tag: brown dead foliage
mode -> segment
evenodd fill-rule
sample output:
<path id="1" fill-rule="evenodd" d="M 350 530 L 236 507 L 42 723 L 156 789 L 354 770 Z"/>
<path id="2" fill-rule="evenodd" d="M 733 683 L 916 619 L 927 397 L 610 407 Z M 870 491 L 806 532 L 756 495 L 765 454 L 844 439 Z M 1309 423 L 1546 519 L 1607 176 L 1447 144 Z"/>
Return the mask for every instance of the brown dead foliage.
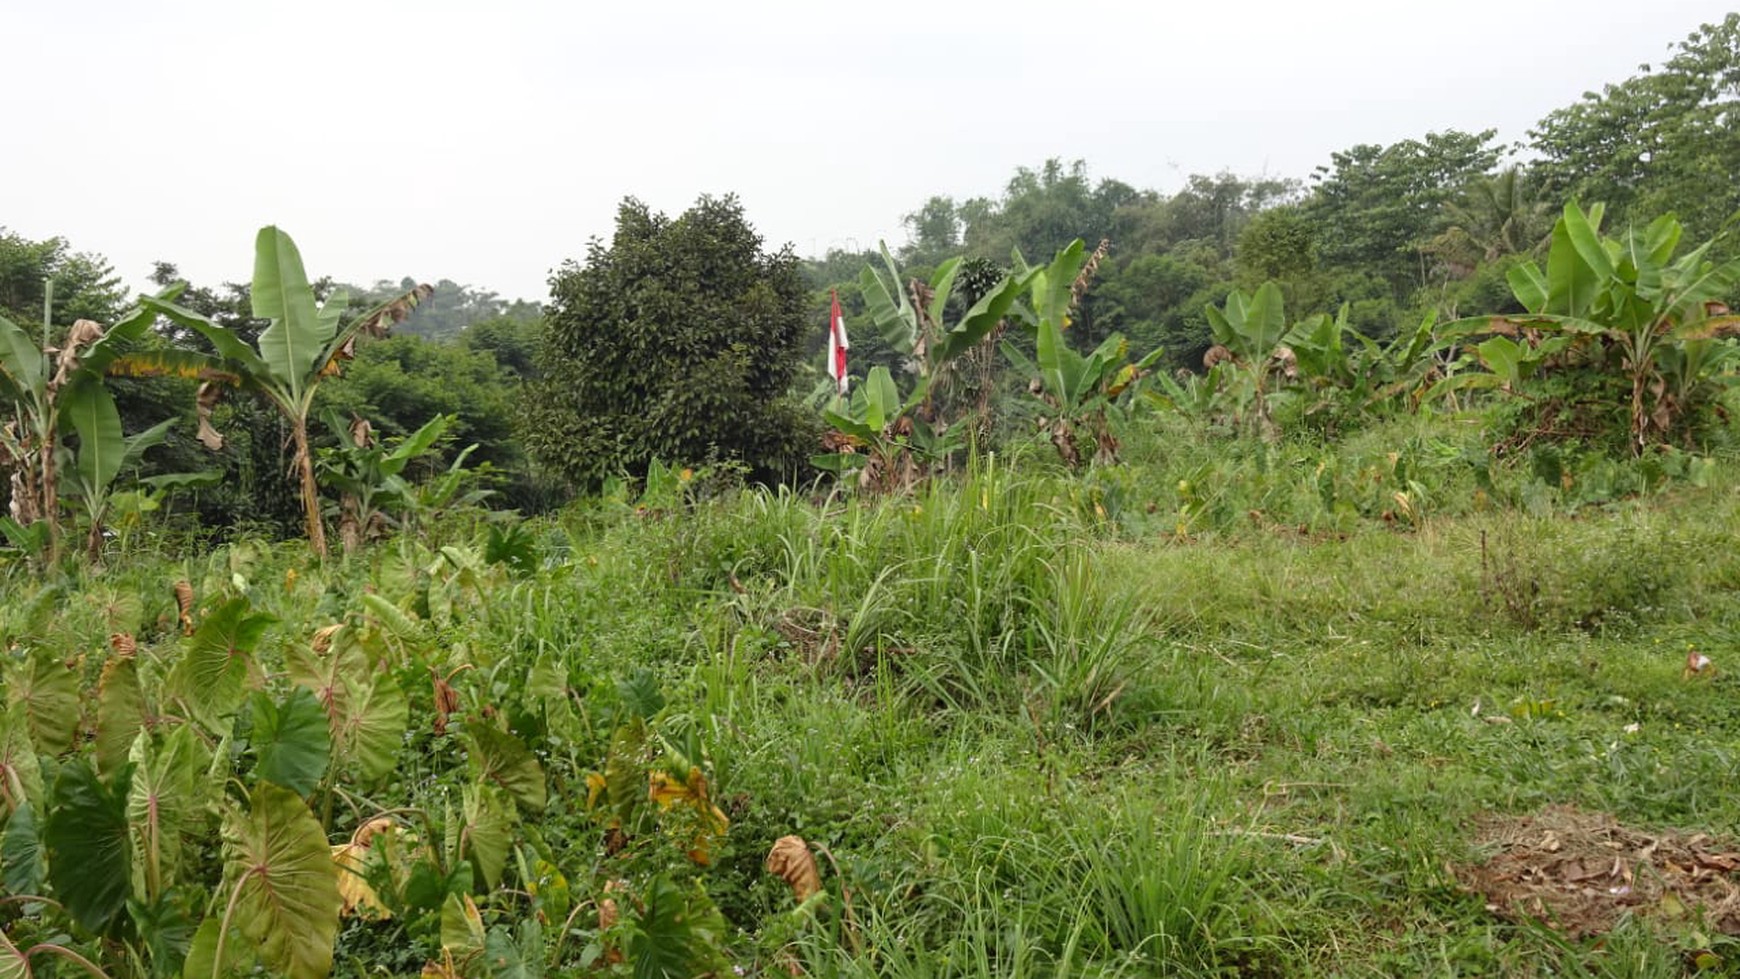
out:
<path id="1" fill-rule="evenodd" d="M 192 635 L 194 628 L 192 615 L 194 607 L 194 598 L 191 583 L 185 580 L 180 580 L 174 583 L 173 590 L 178 612 L 178 619 L 183 635 Z"/>
<path id="2" fill-rule="evenodd" d="M 1716 840 L 1706 834 L 1652 833 L 1619 824 L 1611 815 L 1555 805 L 1527 816 L 1488 816 L 1478 821 L 1476 844 L 1496 851 L 1482 864 L 1452 868 L 1461 886 L 1486 898 L 1488 909 L 1511 921 L 1538 920 L 1577 938 L 1606 933 L 1627 915 L 1656 920 L 1702 920 L 1707 927 L 1728 935 L 1740 935 L 1740 855 L 1730 841 Z"/>
<path id="3" fill-rule="evenodd" d="M 787 835 L 776 841 L 765 860 L 765 867 L 768 872 L 785 880 L 792 890 L 794 898 L 800 904 L 821 891 L 821 884 L 817 865 L 806 841 L 799 836 Z"/>
<path id="4" fill-rule="evenodd" d="M 783 611 L 771 624 L 772 629 L 794 650 L 798 652 L 806 663 L 812 666 L 831 661 L 837 657 L 843 639 L 838 622 L 822 609 L 795 607 Z"/>

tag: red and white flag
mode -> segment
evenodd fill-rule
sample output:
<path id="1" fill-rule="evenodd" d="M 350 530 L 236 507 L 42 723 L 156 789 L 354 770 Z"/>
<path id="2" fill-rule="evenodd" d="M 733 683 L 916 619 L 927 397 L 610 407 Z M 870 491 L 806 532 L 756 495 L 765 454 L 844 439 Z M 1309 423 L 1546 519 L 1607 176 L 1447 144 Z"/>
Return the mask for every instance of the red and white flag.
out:
<path id="1" fill-rule="evenodd" d="M 843 315 L 836 291 L 831 290 L 831 313 L 829 330 L 827 370 L 830 377 L 835 380 L 839 395 L 846 396 L 848 388 L 847 355 L 849 347 Z"/>

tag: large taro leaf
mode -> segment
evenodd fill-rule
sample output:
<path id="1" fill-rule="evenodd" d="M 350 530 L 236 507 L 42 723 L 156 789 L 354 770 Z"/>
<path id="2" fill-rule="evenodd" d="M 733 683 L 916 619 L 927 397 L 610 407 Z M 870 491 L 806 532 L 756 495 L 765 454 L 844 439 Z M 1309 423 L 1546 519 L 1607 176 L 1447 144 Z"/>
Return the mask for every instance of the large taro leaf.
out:
<path id="1" fill-rule="evenodd" d="M 726 927 L 723 917 L 699 883 L 686 888 L 662 876 L 655 879 L 647 890 L 628 944 L 628 956 L 636 979 L 678 979 L 711 974 L 728 974 L 731 969 L 719 950 L 725 938 Z"/>
<path id="2" fill-rule="evenodd" d="M 13 943 L 4 933 L 0 931 L 0 979 L 30 979 L 33 975 L 28 956 Z"/>
<path id="3" fill-rule="evenodd" d="M 29 733 L 39 754 L 60 755 L 71 746 L 79 721 L 79 694 L 77 673 L 66 661 L 45 649 L 38 649 L 25 661 L 15 664 L 8 679 L 8 713 L 21 712 L 26 720 Z"/>
<path id="4" fill-rule="evenodd" d="M 470 762 L 479 782 L 500 786 L 519 802 L 531 809 L 541 811 L 546 803 L 546 788 L 543 770 L 529 749 L 517 738 L 484 721 L 467 725 L 466 732 L 471 743 Z"/>
<path id="5" fill-rule="evenodd" d="M 97 701 L 95 759 L 99 771 L 106 774 L 112 772 L 126 762 L 131 746 L 144 724 L 146 707 L 137 669 L 137 662 L 133 656 L 115 656 L 105 663 L 99 683 Z"/>
<path id="6" fill-rule="evenodd" d="M 9 895 L 40 894 L 43 877 L 43 848 L 33 805 L 26 803 L 18 808 L 6 823 L 4 834 L 0 836 L 0 884 Z"/>
<path id="7" fill-rule="evenodd" d="M 463 811 L 465 820 L 463 835 L 465 856 L 475 864 L 486 885 L 492 889 L 499 884 L 511 841 L 515 815 L 512 803 L 497 789 L 490 785 L 465 788 Z"/>
<path id="8" fill-rule="evenodd" d="M 613 732 L 602 778 L 607 802 L 615 812 L 618 820 L 626 822 L 631 819 L 637 806 L 648 797 L 645 787 L 647 752 L 647 734 L 645 722 L 637 718 L 631 722 L 620 726 Z"/>
<path id="9" fill-rule="evenodd" d="M 377 673 L 369 683 L 347 677 L 340 680 L 344 691 L 343 710 L 333 715 L 335 761 L 366 782 L 377 780 L 393 770 L 408 722 L 408 703 L 402 688 L 390 673 Z"/>
<path id="10" fill-rule="evenodd" d="M 327 714 L 310 691 L 298 685 L 282 703 L 276 703 L 264 693 L 255 693 L 251 699 L 252 726 L 250 736 L 256 759 L 255 774 L 257 778 L 277 783 L 304 797 L 311 792 L 326 772 L 332 748 Z"/>
<path id="11" fill-rule="evenodd" d="M 233 922 L 269 971 L 295 979 L 319 979 L 330 973 L 339 920 L 340 899 L 336 868 L 320 825 L 295 792 L 267 781 L 255 785 L 247 812 L 234 811 L 224 822 L 225 879 L 235 888 Z"/>
<path id="12" fill-rule="evenodd" d="M 292 643 L 285 648 L 286 671 L 291 683 L 308 687 L 335 720 L 347 710 L 345 678 L 364 675 L 371 667 L 352 629 L 336 626 L 317 631 L 313 643 Z"/>
<path id="13" fill-rule="evenodd" d="M 204 780 L 204 747 L 191 727 L 183 724 L 158 742 L 147 735 L 137 738 L 128 755 L 134 766 L 127 804 L 128 824 L 133 837 L 135 891 L 147 897 L 156 898 L 174 883 L 181 863 L 182 841 L 194 829 L 202 811 L 200 803 Z"/>
<path id="14" fill-rule="evenodd" d="M 49 880 L 71 918 L 89 931 L 101 933 L 130 897 L 130 844 L 126 814 L 130 771 L 124 768 L 106 785 L 81 758 L 63 764 L 56 778 L 43 836 L 49 856 Z"/>
<path id="15" fill-rule="evenodd" d="M 28 733 L 28 722 L 22 711 L 0 711 L 0 799 L 8 810 L 14 810 L 27 801 L 42 802 L 43 787 L 39 760 Z"/>
<path id="16" fill-rule="evenodd" d="M 168 689 L 185 704 L 194 717 L 210 732 L 221 733 L 228 729 L 228 719 L 242 703 L 252 655 L 259 641 L 274 619 L 267 614 L 250 612 L 248 599 L 239 597 L 230 600 L 208 614 L 184 644 L 184 650 L 168 679 Z"/>
<path id="17" fill-rule="evenodd" d="M 484 943 L 484 963 L 490 979 L 541 979 L 544 975 L 544 946 L 541 928 L 535 918 L 529 917 L 521 921 L 517 939 L 506 927 L 498 925 L 490 929 Z"/>

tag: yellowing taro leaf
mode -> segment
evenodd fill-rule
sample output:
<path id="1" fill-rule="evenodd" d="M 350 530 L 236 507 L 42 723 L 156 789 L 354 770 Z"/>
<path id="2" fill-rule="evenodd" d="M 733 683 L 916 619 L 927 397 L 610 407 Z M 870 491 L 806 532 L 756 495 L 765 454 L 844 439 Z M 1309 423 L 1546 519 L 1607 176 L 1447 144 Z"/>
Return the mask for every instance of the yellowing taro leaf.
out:
<path id="1" fill-rule="evenodd" d="M 450 951 L 443 948 L 441 962 L 431 961 L 425 964 L 420 974 L 421 979 L 463 979 L 463 973 L 456 964 Z"/>
<path id="2" fill-rule="evenodd" d="M 482 949 L 486 937 L 480 913 L 469 894 L 449 894 L 444 901 L 440 917 L 440 940 L 444 953 L 473 951 Z"/>
<path id="3" fill-rule="evenodd" d="M 607 782 L 603 774 L 595 772 L 590 772 L 586 775 L 585 780 L 588 790 L 586 807 L 589 811 L 595 809 L 598 802 L 605 794 L 607 787 Z"/>
<path id="4" fill-rule="evenodd" d="M 788 835 L 777 840 L 766 858 L 765 867 L 767 871 L 782 878 L 790 885 L 795 899 L 800 904 L 821 891 L 820 877 L 814 858 L 805 840 L 795 835 Z"/>
<path id="5" fill-rule="evenodd" d="M 685 780 L 680 781 L 666 771 L 656 770 L 649 774 L 649 798 L 663 811 L 688 810 L 695 819 L 695 829 L 690 841 L 688 856 L 698 865 L 710 867 L 714 842 L 726 833 L 730 821 L 719 808 L 711 803 L 707 780 L 698 767 L 691 767 Z"/>
<path id="6" fill-rule="evenodd" d="M 341 899 L 341 916 L 358 916 L 370 919 L 386 919 L 391 917 L 389 910 L 381 903 L 377 895 L 364 877 L 364 868 L 373 850 L 373 841 L 377 835 L 393 832 L 396 827 L 389 817 L 379 817 L 365 823 L 356 830 L 349 842 L 331 847 L 333 860 L 339 869 L 338 888 Z"/>

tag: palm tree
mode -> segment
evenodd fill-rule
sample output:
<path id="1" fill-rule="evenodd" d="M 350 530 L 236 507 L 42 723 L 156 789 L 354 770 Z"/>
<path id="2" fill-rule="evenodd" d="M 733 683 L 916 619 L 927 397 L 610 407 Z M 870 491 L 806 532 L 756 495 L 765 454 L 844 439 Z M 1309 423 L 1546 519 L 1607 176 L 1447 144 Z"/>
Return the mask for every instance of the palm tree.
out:
<path id="1" fill-rule="evenodd" d="M 423 284 L 371 310 L 342 328 L 340 324 L 349 302 L 343 291 L 318 305 L 296 246 L 288 235 L 272 225 L 258 232 L 251 296 L 253 316 L 271 321 L 252 346 L 230 329 L 164 299 L 144 299 L 145 307 L 199 334 L 211 344 L 212 351 L 173 349 L 122 356 L 110 366 L 111 373 L 192 377 L 201 380 L 196 399 L 200 440 L 213 451 L 223 448 L 223 436 L 210 424 L 211 411 L 229 389 L 249 390 L 276 408 L 291 427 L 294 454 L 292 463 L 298 482 L 308 539 L 316 553 L 325 556 L 327 549 L 308 434 L 308 420 L 319 381 L 338 372 L 342 360 L 350 359 L 358 335 L 381 336 L 433 293 L 433 287 Z"/>
<path id="2" fill-rule="evenodd" d="M 1445 212 L 1451 225 L 1428 244 L 1427 250 L 1436 254 L 1449 265 L 1470 272 L 1479 265 L 1514 255 L 1529 255 L 1539 252 L 1549 239 L 1555 218 L 1554 209 L 1535 195 L 1535 189 L 1516 166 L 1495 175 L 1476 178 L 1464 187 L 1459 197 L 1445 204 Z"/>

